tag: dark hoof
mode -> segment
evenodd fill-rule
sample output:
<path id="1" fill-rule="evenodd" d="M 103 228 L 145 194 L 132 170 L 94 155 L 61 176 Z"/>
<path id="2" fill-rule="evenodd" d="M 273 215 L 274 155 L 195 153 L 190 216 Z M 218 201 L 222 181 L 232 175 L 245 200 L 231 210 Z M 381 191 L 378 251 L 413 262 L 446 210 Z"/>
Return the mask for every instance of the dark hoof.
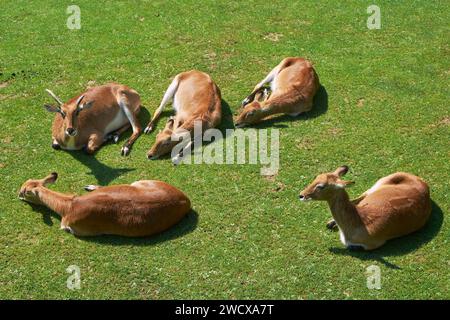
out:
<path id="1" fill-rule="evenodd" d="M 59 144 L 55 143 L 53 145 L 52 143 L 52 148 L 56 150 L 60 150 L 61 148 Z"/>
<path id="2" fill-rule="evenodd" d="M 120 136 L 117 134 L 111 134 L 107 136 L 107 141 L 110 141 L 115 144 L 118 143 Z"/>
<path id="3" fill-rule="evenodd" d="M 121 150 L 121 155 L 124 156 L 128 156 L 130 152 L 130 148 L 128 146 L 124 146 Z"/>
<path id="4" fill-rule="evenodd" d="M 147 126 L 144 130 L 144 133 L 147 134 L 151 133 L 152 132 L 154 128 L 153 129 L 153 125 L 151 125 Z"/>
<path id="5" fill-rule="evenodd" d="M 336 221 L 333 220 L 329 222 L 326 225 L 327 229 L 333 230 L 333 229 L 337 228 L 337 226 Z"/>
<path id="6" fill-rule="evenodd" d="M 243 107 L 251 102 L 251 101 L 250 97 L 245 98 L 241 103 L 242 108 Z"/>

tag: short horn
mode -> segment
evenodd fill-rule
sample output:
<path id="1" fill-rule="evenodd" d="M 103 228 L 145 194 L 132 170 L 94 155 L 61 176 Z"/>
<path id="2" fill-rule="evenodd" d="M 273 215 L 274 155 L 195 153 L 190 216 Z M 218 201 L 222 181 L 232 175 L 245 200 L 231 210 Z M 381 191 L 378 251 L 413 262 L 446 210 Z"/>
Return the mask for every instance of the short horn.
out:
<path id="1" fill-rule="evenodd" d="M 76 107 L 78 108 L 85 95 L 81 95 L 77 100 L 76 103 Z"/>
<path id="2" fill-rule="evenodd" d="M 51 90 L 47 89 L 45 89 L 47 93 L 55 99 L 59 105 L 60 106 L 64 104 L 60 98 L 54 94 Z"/>

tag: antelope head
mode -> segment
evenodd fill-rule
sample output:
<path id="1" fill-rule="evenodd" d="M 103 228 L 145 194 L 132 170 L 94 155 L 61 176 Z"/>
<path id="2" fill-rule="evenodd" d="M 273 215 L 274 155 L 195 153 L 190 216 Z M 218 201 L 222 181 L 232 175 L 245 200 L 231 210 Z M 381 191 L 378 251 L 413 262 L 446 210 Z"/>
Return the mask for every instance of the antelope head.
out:
<path id="1" fill-rule="evenodd" d="M 267 100 L 270 95 L 268 89 L 263 87 L 258 91 L 245 99 L 243 109 L 240 114 L 236 117 L 235 124 L 236 128 L 241 128 L 249 125 L 254 124 L 260 121 L 267 116 L 268 108 L 264 107 L 262 103 Z"/>
<path id="2" fill-rule="evenodd" d="M 178 141 L 174 141 L 172 138 L 173 129 L 175 120 L 172 116 L 167 122 L 165 128 L 161 131 L 160 131 L 156 137 L 156 141 L 155 142 L 147 154 L 147 158 L 153 160 L 159 158 L 159 157 L 171 152 L 172 148 L 180 142 Z"/>
<path id="3" fill-rule="evenodd" d="M 309 185 L 300 193 L 299 198 L 301 201 L 316 200 L 328 200 L 332 198 L 335 193 L 349 185 L 355 183 L 352 181 L 346 181 L 341 179 L 349 170 L 349 166 L 339 166 L 334 172 L 326 173 L 321 174 L 316 177 L 310 185 Z"/>
<path id="4" fill-rule="evenodd" d="M 58 173 L 54 172 L 42 179 L 38 180 L 27 180 L 21 187 L 19 193 L 19 199 L 28 202 L 35 204 L 42 204 L 39 195 L 40 188 L 45 187 L 49 184 L 55 183 L 58 177 Z"/>
<path id="5" fill-rule="evenodd" d="M 47 93 L 57 102 L 57 106 L 49 105 L 48 104 L 44 105 L 47 111 L 55 113 L 59 113 L 63 120 L 64 131 L 66 136 L 75 137 L 78 133 L 77 126 L 78 128 L 78 117 L 81 111 L 92 107 L 95 101 L 91 101 L 84 103 L 82 103 L 84 95 L 79 96 L 76 100 L 72 100 L 67 103 L 63 103 L 62 100 L 51 91 L 46 89 Z"/>

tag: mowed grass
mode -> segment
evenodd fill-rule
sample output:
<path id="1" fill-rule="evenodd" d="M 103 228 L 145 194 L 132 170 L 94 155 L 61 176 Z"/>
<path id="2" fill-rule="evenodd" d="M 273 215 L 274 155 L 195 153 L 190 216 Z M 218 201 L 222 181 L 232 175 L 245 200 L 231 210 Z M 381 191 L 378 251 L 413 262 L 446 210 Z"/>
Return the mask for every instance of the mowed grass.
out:
<path id="1" fill-rule="evenodd" d="M 66 8 L 72 1 L 18 1 L 3 0 L 0 5 L 0 175 L 0 298 L 103 299 L 259 298 L 280 299 L 450 299 L 449 222 L 450 122 L 449 93 L 449 6 L 445 1 L 375 1 L 381 8 L 382 30 L 368 30 L 366 9 L 373 1 L 346 1 L 344 5 L 326 1 L 250 1 L 231 3 L 227 1 L 75 1 L 81 8 L 81 30 L 68 30 Z M 118 145 L 107 144 L 93 158 L 78 152 L 55 151 L 51 148 L 50 129 L 53 117 L 41 107 L 52 100 L 43 89 L 49 88 L 66 100 L 91 85 L 116 81 L 134 87 L 140 94 L 147 111 L 139 116 L 144 126 L 156 108 L 172 77 L 179 72 L 195 68 L 210 73 L 221 89 L 228 114 L 237 112 L 241 99 L 285 56 L 304 56 L 313 61 L 324 89 L 319 106 L 309 114 L 293 119 L 282 117 L 258 127 L 280 129 L 280 169 L 278 175 L 269 179 L 260 176 L 260 165 L 189 165 L 173 166 L 169 160 L 149 161 L 145 156 L 156 134 L 141 136 L 128 158 L 120 157 L 120 148 L 129 131 Z M 160 179 L 178 187 L 191 197 L 194 211 L 179 225 L 164 234 L 146 239 L 127 239 L 110 236 L 87 239 L 77 238 L 59 229 L 60 219 L 45 209 L 34 209 L 16 198 L 20 185 L 29 178 L 40 178 L 55 170 L 61 175 L 53 190 L 83 194 L 83 185 L 128 183 L 141 179 Z M 343 163 L 351 166 L 349 177 L 357 182 L 349 191 L 353 198 L 370 187 L 377 179 L 396 171 L 407 171 L 423 177 L 431 187 L 434 206 L 432 217 L 425 229 L 410 236 L 389 242 L 384 248 L 370 253 L 345 251 L 336 232 L 329 232 L 324 225 L 331 215 L 325 202 L 299 203 L 297 195 L 317 174 L 332 170 Z M 381 268 L 382 286 L 381 290 L 369 290 L 366 285 L 366 267 L 376 265 Z M 68 290 L 66 284 L 70 264 L 81 268 L 81 290 Z M 157 128 L 163 128 L 168 111 Z"/>

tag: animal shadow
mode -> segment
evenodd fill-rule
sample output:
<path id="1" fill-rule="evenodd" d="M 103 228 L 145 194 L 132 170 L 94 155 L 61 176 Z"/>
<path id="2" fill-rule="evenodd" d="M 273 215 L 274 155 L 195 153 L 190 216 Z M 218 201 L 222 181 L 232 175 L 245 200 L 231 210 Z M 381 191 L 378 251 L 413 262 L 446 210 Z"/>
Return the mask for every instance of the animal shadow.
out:
<path id="1" fill-rule="evenodd" d="M 342 248 L 329 248 L 330 252 L 341 255 L 348 255 L 363 260 L 370 260 L 379 262 L 392 269 L 401 269 L 400 267 L 387 261 L 385 257 L 405 255 L 416 250 L 431 241 L 438 233 L 441 228 L 443 221 L 443 213 L 440 207 L 432 200 L 432 211 L 428 222 L 423 228 L 409 235 L 402 237 L 390 240 L 384 245 L 381 247 L 372 251 L 356 250 L 350 250 Z"/>
<path id="2" fill-rule="evenodd" d="M 98 160 L 94 155 L 90 155 L 86 154 L 82 151 L 72 151 L 68 152 L 71 156 L 90 169 L 90 172 L 87 172 L 87 174 L 93 175 L 97 181 L 97 184 L 104 186 L 108 185 L 114 180 L 123 174 L 137 169 L 133 168 L 114 168 L 107 165 Z M 120 157 L 119 151 L 117 151 L 117 156 Z"/>

